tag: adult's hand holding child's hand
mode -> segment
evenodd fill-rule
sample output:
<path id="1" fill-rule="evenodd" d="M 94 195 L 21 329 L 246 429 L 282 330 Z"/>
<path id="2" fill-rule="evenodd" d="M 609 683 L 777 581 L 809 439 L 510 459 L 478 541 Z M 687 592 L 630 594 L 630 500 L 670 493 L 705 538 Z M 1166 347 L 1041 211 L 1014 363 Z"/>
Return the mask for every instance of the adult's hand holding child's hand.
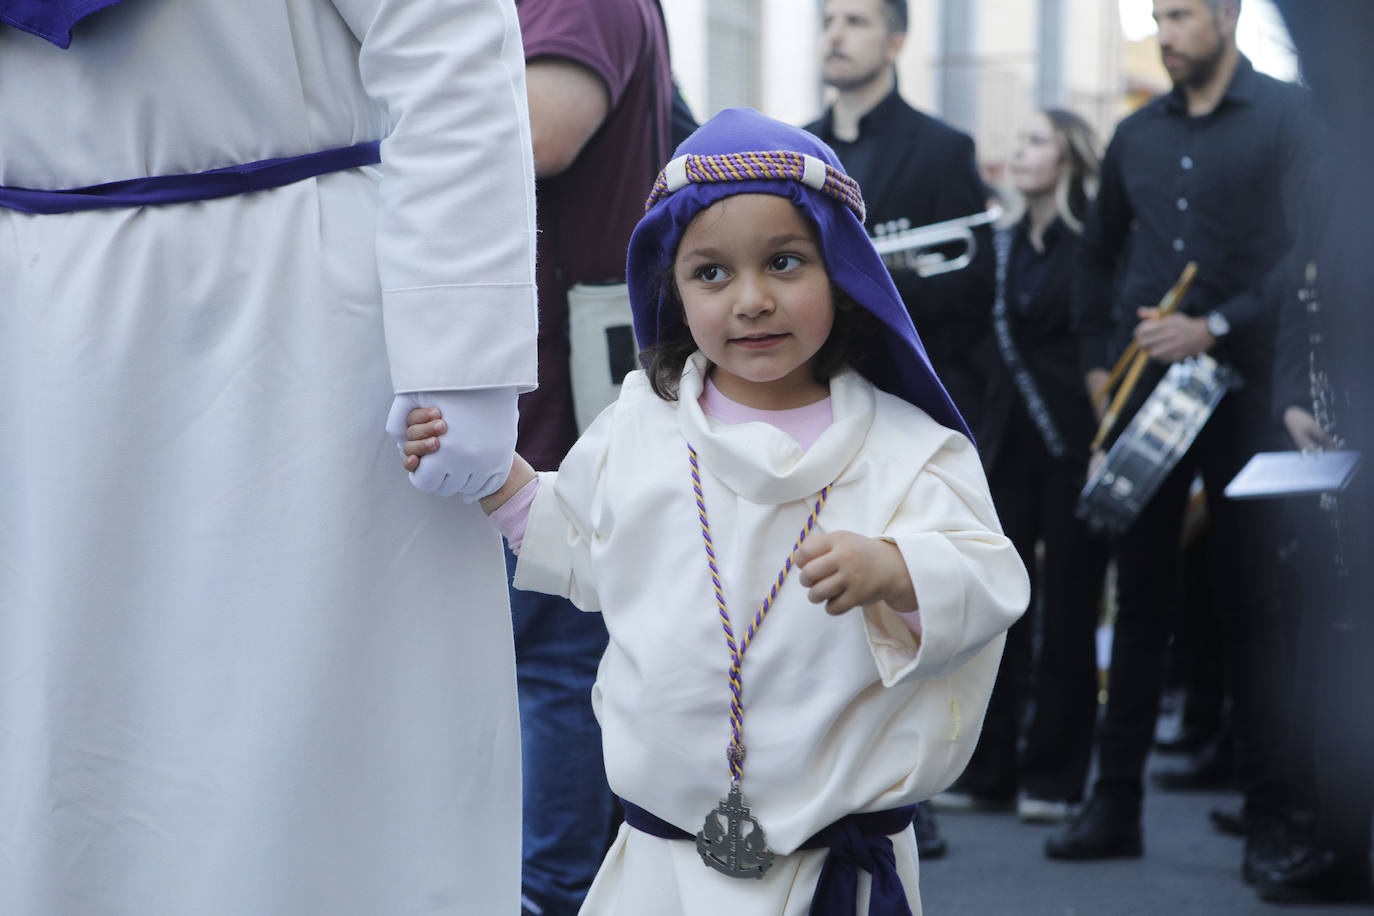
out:
<path id="1" fill-rule="evenodd" d="M 386 431 L 396 439 L 413 484 L 420 490 L 446 496 L 457 494 L 470 503 L 499 489 L 509 473 L 515 449 L 517 426 L 517 393 L 514 387 L 406 393 L 396 395 L 387 422 Z"/>
<path id="2" fill-rule="evenodd" d="M 828 614 L 839 615 L 858 607 L 885 601 L 897 612 L 917 611 L 917 598 L 904 560 L 896 545 L 890 542 L 866 537 L 850 531 L 812 533 L 802 544 L 797 554 L 800 584 L 809 589 L 808 597 L 813 603 L 824 604 Z"/>

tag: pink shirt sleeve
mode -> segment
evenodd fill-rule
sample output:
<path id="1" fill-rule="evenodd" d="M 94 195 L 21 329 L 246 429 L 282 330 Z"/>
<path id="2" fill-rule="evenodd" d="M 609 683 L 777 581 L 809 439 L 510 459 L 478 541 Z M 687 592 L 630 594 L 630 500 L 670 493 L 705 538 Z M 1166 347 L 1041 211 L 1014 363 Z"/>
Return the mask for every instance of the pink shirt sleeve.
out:
<path id="1" fill-rule="evenodd" d="M 897 614 L 904 622 L 913 633 L 919 636 L 922 632 L 922 628 L 919 609 L 908 612 L 897 612 Z"/>
<path id="2" fill-rule="evenodd" d="M 518 554 L 520 550 L 527 525 L 532 504 L 538 490 L 539 478 L 536 476 L 503 504 L 489 515 L 490 520 L 505 538 L 511 551 Z"/>

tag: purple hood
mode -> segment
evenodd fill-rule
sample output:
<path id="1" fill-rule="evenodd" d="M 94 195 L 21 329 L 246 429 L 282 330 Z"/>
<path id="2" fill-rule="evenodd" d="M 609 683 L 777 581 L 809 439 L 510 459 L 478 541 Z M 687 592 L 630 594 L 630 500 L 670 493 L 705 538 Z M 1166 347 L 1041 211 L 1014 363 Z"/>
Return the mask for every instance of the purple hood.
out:
<path id="1" fill-rule="evenodd" d="M 888 359 L 867 373 L 874 385 L 919 407 L 943 425 L 971 437 L 970 432 L 932 368 L 907 311 L 863 225 L 863 205 L 856 185 L 846 176 L 836 155 L 825 143 L 809 133 L 741 107 L 721 111 L 686 139 L 660 175 L 628 247 L 627 274 L 636 335 L 642 349 L 682 327 L 682 321 L 659 279 L 669 270 L 678 245 L 689 223 L 701 210 L 730 195 L 764 193 L 787 197 L 815 224 L 831 280 L 880 322 Z"/>

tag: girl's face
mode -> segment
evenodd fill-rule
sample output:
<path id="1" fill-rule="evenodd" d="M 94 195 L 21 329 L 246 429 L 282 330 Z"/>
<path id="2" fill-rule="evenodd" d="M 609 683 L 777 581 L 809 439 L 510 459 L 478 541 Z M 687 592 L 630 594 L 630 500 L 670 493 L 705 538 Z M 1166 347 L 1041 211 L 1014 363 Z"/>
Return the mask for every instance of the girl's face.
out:
<path id="1" fill-rule="evenodd" d="M 1014 187 L 1027 198 L 1040 197 L 1053 192 L 1059 179 L 1064 162 L 1064 156 L 1048 116 L 1038 111 L 1018 133 L 1016 146 L 1008 166 L 1008 170 Z"/>
<path id="2" fill-rule="evenodd" d="M 712 380 L 724 396 L 759 409 L 787 409 L 814 403 L 828 395 L 828 387 L 814 379 L 811 362 L 830 334 L 835 314 L 829 278 L 812 225 L 788 199 L 770 194 L 739 194 L 718 201 L 695 216 L 683 235 L 672 270 L 693 341 L 713 365 Z"/>

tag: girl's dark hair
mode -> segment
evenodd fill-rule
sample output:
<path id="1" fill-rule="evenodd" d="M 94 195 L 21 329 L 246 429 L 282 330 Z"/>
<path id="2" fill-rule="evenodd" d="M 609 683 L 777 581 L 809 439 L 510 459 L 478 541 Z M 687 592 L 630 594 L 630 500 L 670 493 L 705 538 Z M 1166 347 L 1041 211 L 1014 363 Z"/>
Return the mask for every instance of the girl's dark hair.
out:
<path id="1" fill-rule="evenodd" d="M 877 319 L 853 301 L 851 297 L 832 281 L 831 289 L 835 312 L 832 330 L 813 360 L 812 366 L 816 381 L 824 383 L 846 366 L 853 368 L 872 380 L 877 377 L 871 370 L 880 365 L 881 329 Z M 640 352 L 640 360 L 652 389 L 657 396 L 666 401 L 677 401 L 681 373 L 689 357 L 698 349 L 687 326 L 679 292 L 670 267 L 660 273 L 654 285 L 649 291 L 650 301 L 661 300 L 661 292 L 666 291 L 672 318 L 662 315 L 658 326 L 663 329 L 670 325 L 675 329 L 656 344 Z"/>

